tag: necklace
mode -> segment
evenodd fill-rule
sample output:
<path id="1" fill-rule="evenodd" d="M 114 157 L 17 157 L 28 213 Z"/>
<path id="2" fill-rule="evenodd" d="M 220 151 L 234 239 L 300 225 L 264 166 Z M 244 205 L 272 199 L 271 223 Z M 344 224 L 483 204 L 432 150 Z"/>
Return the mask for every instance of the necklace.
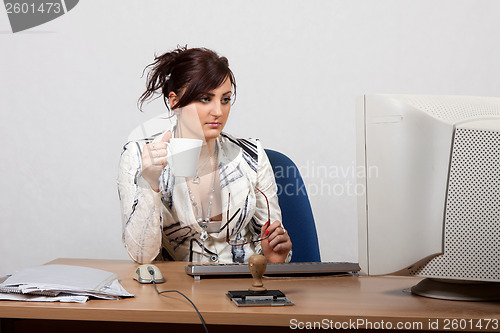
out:
<path id="1" fill-rule="evenodd" d="M 204 255 L 205 250 L 205 241 L 209 238 L 208 234 L 209 224 L 211 221 L 211 215 L 212 203 L 214 198 L 215 188 L 215 181 L 216 173 L 218 169 L 218 147 L 216 143 L 214 154 L 215 160 L 215 170 L 212 170 L 213 175 L 212 180 L 212 186 L 208 194 L 208 205 L 206 215 L 203 214 L 203 207 L 199 205 L 195 200 L 195 196 L 192 192 L 188 182 L 186 182 L 188 190 L 189 197 L 193 207 L 195 213 L 195 217 L 197 222 L 203 230 L 200 234 L 200 239 L 202 242 L 202 255 Z M 196 177 L 198 182 L 193 181 L 194 184 L 200 184 L 200 179 L 197 172 Z M 207 159 L 207 161 L 210 160 L 210 155 Z M 207 163 L 203 163 L 203 167 Z"/>
<path id="2" fill-rule="evenodd" d="M 208 196 L 208 202 L 207 207 L 206 214 L 204 214 L 203 209 L 203 205 L 199 205 L 195 200 L 195 197 L 188 183 L 187 184 L 189 197 L 193 207 L 196 219 L 202 228 L 206 229 L 208 226 L 208 224 L 211 220 L 211 213 L 213 202 L 215 190 L 215 182 L 216 174 L 218 167 L 218 146 L 216 145 L 214 150 L 215 164 L 216 168 L 212 172 L 213 175 L 212 180 L 212 185 L 209 191 Z M 197 173 L 195 177 L 192 181 L 193 184 L 200 184 L 200 179 L 198 175 L 198 168 Z M 205 166 L 210 159 L 210 155 L 200 168 L 201 170 Z M 194 180 L 197 178 L 197 181 Z"/>
<path id="3" fill-rule="evenodd" d="M 195 176 L 192 179 L 192 183 L 194 184 L 198 184 L 200 183 L 200 179 L 198 171 L 199 169 L 202 170 L 208 162 L 209 160 L 210 162 L 210 156 L 208 156 L 201 166 L 199 166 L 196 170 Z M 215 151 L 216 154 L 217 150 L 217 145 Z"/>

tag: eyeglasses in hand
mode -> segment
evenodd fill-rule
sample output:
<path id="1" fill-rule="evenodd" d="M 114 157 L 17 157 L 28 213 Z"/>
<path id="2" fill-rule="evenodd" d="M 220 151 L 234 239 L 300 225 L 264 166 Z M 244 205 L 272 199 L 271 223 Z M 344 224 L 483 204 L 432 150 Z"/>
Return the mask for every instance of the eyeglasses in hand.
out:
<path id="1" fill-rule="evenodd" d="M 236 216 L 240 211 L 241 210 L 240 208 L 235 212 L 231 218 L 229 218 L 229 214 L 230 208 L 229 210 L 230 198 L 230 194 L 229 194 L 227 214 L 226 233 L 226 242 L 231 245 L 234 246 L 241 246 L 247 244 L 261 241 L 266 239 L 269 238 L 269 235 L 263 236 L 265 237 L 260 237 L 260 235 L 258 239 L 245 240 L 243 239 L 231 239 L 229 233 L 229 224 Z M 261 193 L 264 197 L 266 201 L 267 207 L 268 218 L 266 223 L 269 225 L 270 223 L 270 211 L 268 199 L 266 195 L 260 190 L 256 187 L 254 188 Z"/>

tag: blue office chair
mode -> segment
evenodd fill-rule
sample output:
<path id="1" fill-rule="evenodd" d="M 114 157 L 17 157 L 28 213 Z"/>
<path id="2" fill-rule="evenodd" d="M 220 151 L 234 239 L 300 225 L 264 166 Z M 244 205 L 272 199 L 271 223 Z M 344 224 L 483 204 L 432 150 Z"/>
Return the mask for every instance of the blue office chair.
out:
<path id="1" fill-rule="evenodd" d="M 292 160 L 280 152 L 265 149 L 272 166 L 278 188 L 278 199 L 282 214 L 282 222 L 290 236 L 292 243 L 292 249 L 293 253 L 291 262 L 321 262 L 318 239 L 313 215 L 307 193 L 301 176 L 299 170 Z"/>

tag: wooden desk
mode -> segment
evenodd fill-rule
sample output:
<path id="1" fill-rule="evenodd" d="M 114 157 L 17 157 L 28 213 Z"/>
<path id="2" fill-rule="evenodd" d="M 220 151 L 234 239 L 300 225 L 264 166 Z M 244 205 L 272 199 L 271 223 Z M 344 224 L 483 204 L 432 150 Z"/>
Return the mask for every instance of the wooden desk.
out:
<path id="1" fill-rule="evenodd" d="M 445 301 L 415 296 L 409 293 L 409 288 L 418 282 L 420 278 L 402 277 L 339 277 L 269 278 L 264 281 L 267 289 L 280 289 L 297 305 L 288 307 L 248 308 L 237 308 L 225 295 L 228 290 L 246 290 L 251 284 L 251 278 L 202 278 L 199 282 L 184 273 L 185 262 L 166 262 L 157 264 L 168 281 L 158 286 L 160 290 L 176 289 L 187 295 L 197 306 L 207 323 L 213 327 L 212 332 L 255 332 L 255 327 L 248 329 L 244 326 L 258 326 L 273 327 L 272 332 L 290 331 L 290 327 L 298 329 L 316 323 L 322 327 L 366 328 L 398 328 L 415 329 L 419 331 L 452 330 L 461 326 L 467 327 L 467 331 L 477 328 L 478 323 L 482 324 L 482 331 L 499 331 L 500 303 Z M 136 297 L 114 301 L 93 299 L 84 304 L 70 303 L 47 303 L 0 301 L 1 333 L 34 330 L 41 332 L 55 329 L 51 326 L 58 325 L 59 329 L 85 327 L 82 331 L 100 331 L 97 327 L 121 324 L 119 333 L 142 331 L 149 325 L 169 325 L 173 327 L 192 327 L 194 332 L 203 332 L 199 318 L 191 305 L 178 294 L 168 293 L 165 297 L 157 295 L 152 285 L 141 285 L 130 277 L 137 266 L 131 261 L 121 260 L 58 259 L 50 263 L 87 266 L 107 270 L 118 274 L 124 288 Z M 74 325 L 74 321 L 79 321 L 79 325 Z M 240 325 L 236 329 L 232 325 Z"/>

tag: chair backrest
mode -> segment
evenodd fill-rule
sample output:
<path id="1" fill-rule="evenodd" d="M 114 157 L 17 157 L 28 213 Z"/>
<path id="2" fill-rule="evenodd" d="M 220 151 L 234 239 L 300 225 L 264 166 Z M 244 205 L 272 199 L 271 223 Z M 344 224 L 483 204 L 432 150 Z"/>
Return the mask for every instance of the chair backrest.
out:
<path id="1" fill-rule="evenodd" d="M 282 222 L 291 238 L 293 251 L 292 262 L 321 262 L 318 239 L 313 215 L 306 189 L 301 176 L 299 170 L 292 160 L 282 153 L 273 150 L 265 149 L 273 169 L 278 189 L 278 198 L 282 214 Z"/>

